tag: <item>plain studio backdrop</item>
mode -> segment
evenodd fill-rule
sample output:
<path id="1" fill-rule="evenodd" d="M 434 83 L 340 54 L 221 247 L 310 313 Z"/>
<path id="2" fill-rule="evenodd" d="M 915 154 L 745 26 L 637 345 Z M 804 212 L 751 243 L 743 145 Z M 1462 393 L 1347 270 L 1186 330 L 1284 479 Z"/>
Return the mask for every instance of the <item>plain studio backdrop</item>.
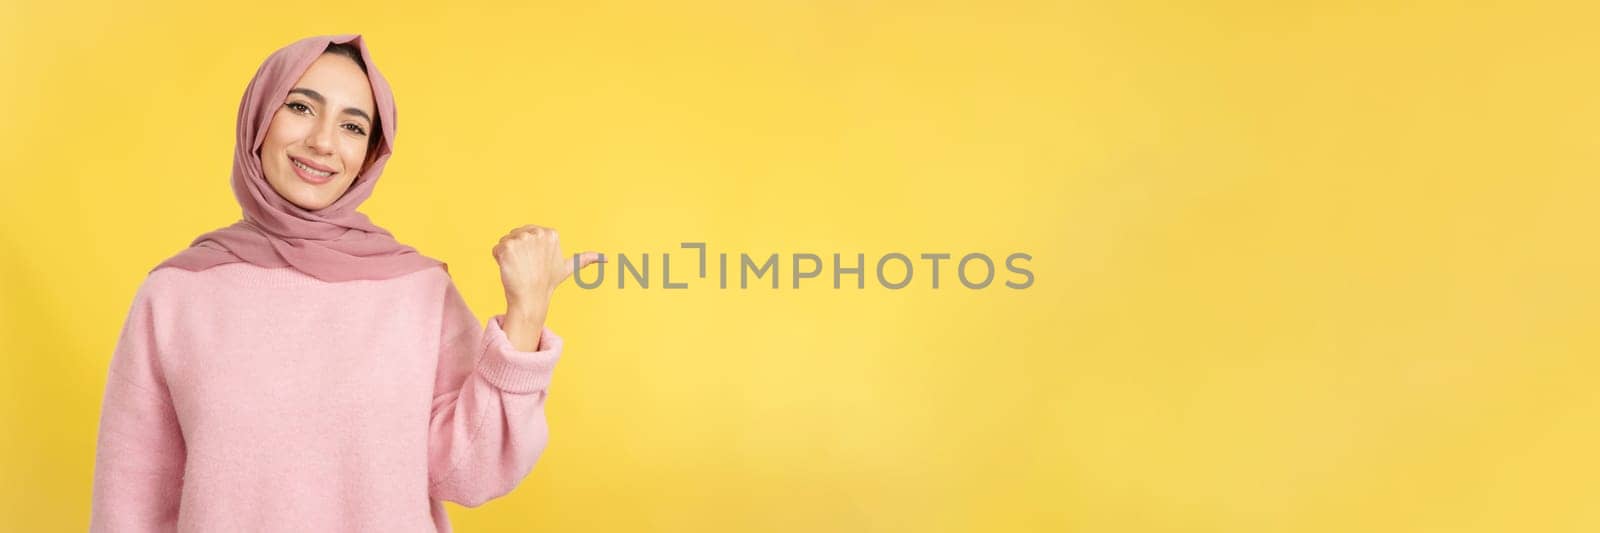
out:
<path id="1" fill-rule="evenodd" d="M 679 242 L 707 242 L 708 252 L 752 255 L 1031 254 L 1032 287 L 965 289 L 946 261 L 936 290 L 922 261 L 907 288 L 833 289 L 827 277 L 792 286 L 730 289 L 696 279 L 684 290 L 561 287 L 549 320 L 568 342 L 548 404 L 553 441 L 532 474 L 514 493 L 473 510 L 449 506 L 460 531 L 1592 531 L 1600 529 L 1597 305 L 1600 88 L 1594 6 L 1436 2 L 1251 3 L 883 2 L 217 3 L 7 1 L 0 13 L 0 459 L 0 513 L 16 531 L 81 531 L 87 524 L 97 421 L 108 361 L 135 290 L 151 266 L 240 214 L 227 185 L 238 98 L 268 53 L 306 34 L 363 33 L 394 88 L 400 113 L 395 156 L 365 211 L 407 243 L 446 261 L 480 319 L 504 310 L 491 248 L 507 229 L 531 223 L 557 227 L 568 249 L 673 256 L 673 278 L 695 272 Z"/>

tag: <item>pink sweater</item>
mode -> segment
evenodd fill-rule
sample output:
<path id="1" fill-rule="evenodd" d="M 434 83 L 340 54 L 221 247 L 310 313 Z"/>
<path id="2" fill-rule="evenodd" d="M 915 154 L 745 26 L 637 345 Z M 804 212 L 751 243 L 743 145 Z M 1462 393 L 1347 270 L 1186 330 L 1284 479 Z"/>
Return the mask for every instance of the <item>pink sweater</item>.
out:
<path id="1" fill-rule="evenodd" d="M 509 492 L 529 473 L 548 441 L 544 402 L 563 341 L 546 327 L 536 352 L 517 351 L 501 331 L 501 314 L 480 325 L 443 269 L 434 268 L 383 281 L 324 282 L 290 269 L 267 269 L 240 262 L 196 272 L 167 268 L 150 273 L 138 290 L 111 361 L 100 424 L 90 531 L 140 532 L 157 531 L 450 531 L 442 499 L 473 507 Z"/>

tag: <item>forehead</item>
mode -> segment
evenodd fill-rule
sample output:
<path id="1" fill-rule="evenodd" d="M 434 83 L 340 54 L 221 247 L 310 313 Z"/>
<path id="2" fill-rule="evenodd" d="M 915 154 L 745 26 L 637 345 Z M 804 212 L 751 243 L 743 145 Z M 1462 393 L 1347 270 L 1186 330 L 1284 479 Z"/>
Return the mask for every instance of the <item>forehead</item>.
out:
<path id="1" fill-rule="evenodd" d="M 308 88 L 316 91 L 329 100 L 329 106 L 334 108 L 355 107 L 372 114 L 374 105 L 370 83 L 366 75 L 356 63 L 348 58 L 333 54 L 323 54 L 305 71 L 293 88 Z"/>

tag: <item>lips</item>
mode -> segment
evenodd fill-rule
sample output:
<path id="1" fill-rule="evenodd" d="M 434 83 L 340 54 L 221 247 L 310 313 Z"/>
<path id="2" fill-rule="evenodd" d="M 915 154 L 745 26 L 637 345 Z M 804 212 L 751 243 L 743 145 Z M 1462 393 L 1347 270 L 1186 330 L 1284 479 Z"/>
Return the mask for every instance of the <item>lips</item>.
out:
<path id="1" fill-rule="evenodd" d="M 331 180 L 335 172 L 331 169 L 314 163 L 290 156 L 291 166 L 299 177 L 303 180 L 316 185 L 325 184 Z"/>
<path id="2" fill-rule="evenodd" d="M 290 156 L 291 160 L 297 161 L 315 170 L 328 173 L 333 173 L 334 169 L 323 166 L 310 161 Z"/>

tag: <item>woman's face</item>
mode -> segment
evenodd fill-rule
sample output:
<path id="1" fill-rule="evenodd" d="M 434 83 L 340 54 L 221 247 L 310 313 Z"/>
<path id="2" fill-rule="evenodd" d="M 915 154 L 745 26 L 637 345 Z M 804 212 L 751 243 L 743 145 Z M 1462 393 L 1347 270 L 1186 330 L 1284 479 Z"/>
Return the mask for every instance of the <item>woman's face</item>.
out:
<path id="1" fill-rule="evenodd" d="M 369 81 L 362 69 L 350 58 L 333 54 L 322 54 L 308 69 L 291 89 L 283 105 L 273 115 L 259 154 L 267 181 L 281 197 L 304 209 L 314 211 L 330 205 L 340 198 L 363 169 L 371 135 L 379 135 L 372 129 L 375 106 Z"/>

